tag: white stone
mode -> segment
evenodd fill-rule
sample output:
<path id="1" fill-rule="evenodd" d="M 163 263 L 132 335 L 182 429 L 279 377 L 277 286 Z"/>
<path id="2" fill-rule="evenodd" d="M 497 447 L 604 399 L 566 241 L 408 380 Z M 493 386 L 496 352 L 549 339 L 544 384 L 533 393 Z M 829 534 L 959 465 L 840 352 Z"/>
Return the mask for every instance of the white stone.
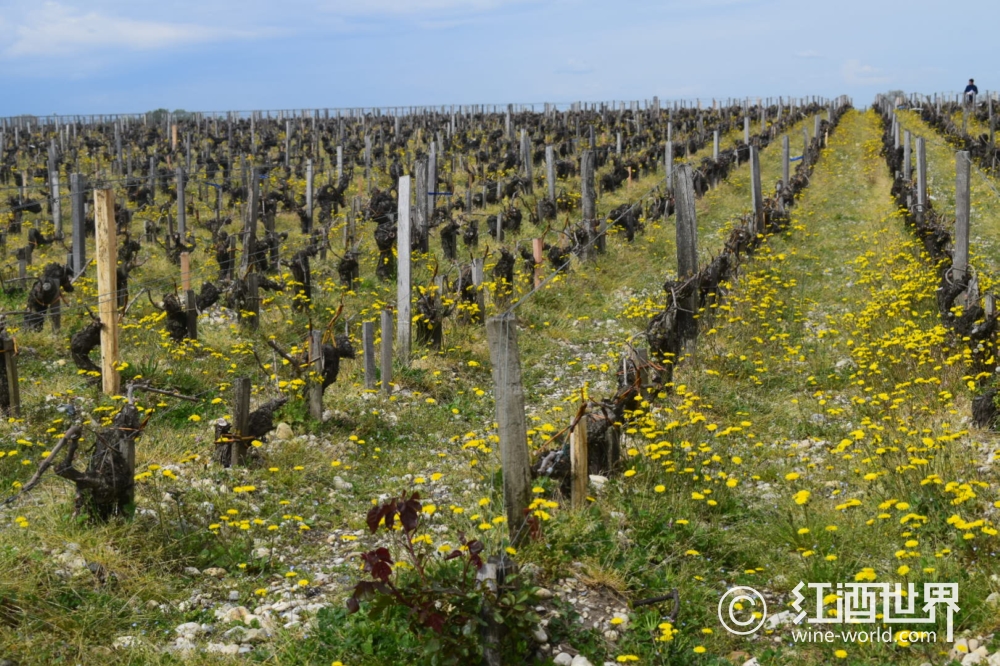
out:
<path id="1" fill-rule="evenodd" d="M 573 661 L 573 657 L 567 653 L 561 652 L 555 656 L 552 662 L 558 666 L 571 666 Z"/>
<path id="2" fill-rule="evenodd" d="M 182 637 L 175 640 L 171 646 L 167 649 L 182 652 L 192 651 L 196 649 L 196 645 L 189 639 L 185 637 Z"/>
<path id="3" fill-rule="evenodd" d="M 203 574 L 211 577 L 220 578 L 224 577 L 227 573 L 226 569 L 217 567 L 204 569 Z"/>
<path id="4" fill-rule="evenodd" d="M 181 636 L 196 636 L 202 632 L 202 628 L 201 625 L 195 622 L 187 622 L 175 628 L 175 632 Z"/>
<path id="5" fill-rule="evenodd" d="M 545 631 L 541 627 L 537 627 L 533 630 L 532 635 L 535 641 L 540 644 L 544 644 L 548 642 L 548 637 Z"/>
<path id="6" fill-rule="evenodd" d="M 239 600 L 240 595 L 238 590 L 231 590 L 228 597 L 230 601 L 235 601 Z"/>
<path id="7" fill-rule="evenodd" d="M 278 424 L 274 434 L 274 439 L 277 441 L 287 441 L 293 437 L 293 432 L 291 428 L 287 423 L 282 422 Z"/>
<path id="8" fill-rule="evenodd" d="M 138 642 L 135 636 L 128 635 L 120 636 L 115 639 L 112 645 L 113 649 L 127 649 L 135 647 Z"/>
<path id="9" fill-rule="evenodd" d="M 972 666 L 986 662 L 988 654 L 988 652 L 985 647 L 979 647 L 965 656 L 961 662 L 961 666 Z"/>
<path id="10" fill-rule="evenodd" d="M 743 665 L 741 666 L 760 666 L 760 664 L 758 660 L 754 657 L 741 664 Z"/>
<path id="11" fill-rule="evenodd" d="M 570 663 L 570 666 L 593 666 L 591 662 L 583 655 L 576 655 Z"/>
<path id="12" fill-rule="evenodd" d="M 339 476 L 335 476 L 333 480 L 333 484 L 336 490 L 353 490 L 353 484 L 345 481 Z"/>
<path id="13" fill-rule="evenodd" d="M 599 475 L 589 475 L 589 479 L 590 483 L 594 486 L 595 490 L 600 491 L 608 481 L 607 477 Z"/>
<path id="14" fill-rule="evenodd" d="M 535 590 L 535 594 L 536 598 L 544 600 L 546 599 L 550 599 L 553 597 L 553 593 L 549 590 L 545 588 L 539 588 Z"/>
<path id="15" fill-rule="evenodd" d="M 211 653 L 215 653 L 227 655 L 236 655 L 239 651 L 239 645 L 235 644 L 227 644 L 209 643 L 206 647 L 206 652 Z"/>
<path id="16" fill-rule="evenodd" d="M 252 615 L 246 607 L 242 606 L 237 606 L 226 611 L 223 615 L 221 619 L 227 622 L 241 622 L 245 623 L 245 620 Z"/>

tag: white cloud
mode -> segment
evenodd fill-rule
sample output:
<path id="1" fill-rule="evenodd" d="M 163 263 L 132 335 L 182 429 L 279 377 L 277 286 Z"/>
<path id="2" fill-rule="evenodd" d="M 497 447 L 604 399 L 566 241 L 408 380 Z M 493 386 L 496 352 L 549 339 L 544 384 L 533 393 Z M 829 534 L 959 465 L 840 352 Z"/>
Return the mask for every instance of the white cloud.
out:
<path id="1" fill-rule="evenodd" d="M 881 69 L 866 64 L 862 64 L 859 60 L 850 60 L 845 62 L 842 68 L 842 75 L 845 82 L 854 85 L 883 85 L 891 81 L 890 77 L 885 75 Z"/>
<path id="2" fill-rule="evenodd" d="M 403 15 L 422 15 L 430 14 L 439 15 L 444 12 L 462 15 L 479 13 L 499 8 L 505 5 L 525 4 L 536 0 L 364 0 L 360 2 L 353 0 L 326 0 L 321 5 L 324 10 L 333 13 L 357 16 L 386 15 L 398 16 Z"/>
<path id="3" fill-rule="evenodd" d="M 143 51 L 157 50 L 180 45 L 219 41 L 252 36 L 250 32 L 216 28 L 188 23 L 177 23 L 134 19 L 91 11 L 83 13 L 57 2 L 48 2 L 26 12 L 20 20 L 7 21 L 4 32 L 9 38 L 2 39 L 2 55 L 7 58 L 66 56 L 74 56 L 112 50 Z"/>

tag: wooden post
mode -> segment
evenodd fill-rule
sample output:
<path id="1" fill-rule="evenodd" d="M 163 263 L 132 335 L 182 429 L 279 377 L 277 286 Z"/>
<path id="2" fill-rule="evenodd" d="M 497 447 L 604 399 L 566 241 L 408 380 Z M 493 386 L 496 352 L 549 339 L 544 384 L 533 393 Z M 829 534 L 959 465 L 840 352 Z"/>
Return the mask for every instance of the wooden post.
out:
<path id="1" fill-rule="evenodd" d="M 719 130 L 713 130 L 713 160 L 718 160 L 719 156 L 720 146 L 720 134 Z"/>
<path id="2" fill-rule="evenodd" d="M 251 258 L 256 252 L 256 231 L 259 209 L 259 179 L 260 170 L 255 166 L 251 171 L 250 176 L 248 206 L 242 233 L 243 239 L 243 246 L 240 271 L 240 278 L 246 277 L 251 267 Z"/>
<path id="3" fill-rule="evenodd" d="M 322 421 L 323 413 L 323 379 L 325 360 L 322 341 L 323 331 L 319 329 L 314 329 L 309 332 L 309 359 L 311 364 L 310 381 L 308 385 L 308 395 L 310 416 L 313 420 Z"/>
<path id="4" fill-rule="evenodd" d="M 5 365 L 9 403 L 7 413 L 10 416 L 20 416 L 21 412 L 21 408 L 18 373 L 16 355 L 16 347 L 13 338 L 8 335 L 2 337 L 2 347 Z"/>
<path id="5" fill-rule="evenodd" d="M 150 194 L 150 202 L 155 204 L 156 180 L 156 157 L 151 155 L 149 159 L 148 182 L 147 186 Z"/>
<path id="6" fill-rule="evenodd" d="M 480 613 L 481 625 L 479 630 L 482 653 L 482 666 L 503 666 L 503 656 L 500 650 L 500 643 L 502 635 L 502 628 L 495 618 L 495 614 L 489 603 L 483 603 Z M 477 586 L 484 590 L 489 590 L 495 597 L 498 592 L 498 568 L 492 557 L 485 561 L 476 573 Z"/>
<path id="7" fill-rule="evenodd" d="M 596 198 L 594 178 L 595 164 L 595 154 L 593 150 L 586 150 L 582 152 L 581 163 L 581 201 L 584 223 L 587 233 L 588 242 L 594 231 L 594 221 L 596 217 Z M 598 250 L 603 251 L 602 239 L 598 239 Z M 586 256 L 586 249 L 581 256 Z"/>
<path id="8" fill-rule="evenodd" d="M 505 505 L 509 534 L 516 547 L 516 537 L 525 535 L 520 533 L 530 499 L 531 480 L 530 469 L 530 456 L 527 443 L 524 398 L 516 326 L 516 318 L 510 311 L 487 320 L 487 335 L 492 365 L 492 372 L 495 389 L 496 417 L 499 432 Z"/>
<path id="9" fill-rule="evenodd" d="M 790 181 L 790 142 L 789 137 L 787 134 L 782 137 L 782 184 L 787 187 Z"/>
<path id="10" fill-rule="evenodd" d="M 230 456 L 230 467 L 236 467 L 242 465 L 246 457 L 248 446 L 246 439 L 249 423 L 251 386 L 250 379 L 246 377 L 240 377 L 235 380 L 232 410 L 233 414 L 233 434 L 234 440 L 232 444 Z"/>
<path id="11" fill-rule="evenodd" d="M 259 283 L 259 273 L 254 272 L 247 276 L 247 296 L 246 303 L 247 315 L 242 322 L 252 330 L 257 330 L 259 326 L 260 312 Z"/>
<path id="12" fill-rule="evenodd" d="M 381 313 L 381 390 L 388 395 L 391 391 L 392 366 L 393 354 L 393 314 L 387 307 Z"/>
<path id="13" fill-rule="evenodd" d="M 397 323 L 397 353 L 403 365 L 408 368 L 411 346 L 411 237 L 410 202 L 411 176 L 400 176 L 398 186 L 397 241 L 397 297 L 396 301 Z"/>
<path id="14" fill-rule="evenodd" d="M 437 176 L 438 170 L 437 159 L 436 142 L 431 142 L 431 151 L 427 159 L 426 186 L 427 206 L 425 210 L 426 215 L 425 230 L 428 235 L 430 232 L 430 228 L 436 206 Z"/>
<path id="15" fill-rule="evenodd" d="M 191 287 L 190 256 L 187 252 L 180 253 L 182 290 L 185 294 L 185 303 L 187 322 L 188 338 L 192 340 L 197 340 L 197 311 L 195 293 Z"/>
<path id="16" fill-rule="evenodd" d="M 114 214 L 114 198 L 112 189 L 95 190 L 95 216 L 97 275 L 99 317 L 102 324 L 101 339 L 101 367 L 103 390 L 106 395 L 113 396 L 119 393 L 120 381 L 118 367 L 119 360 L 116 274 L 117 262 L 117 241 Z"/>
<path id="17" fill-rule="evenodd" d="M 548 144 L 545 149 L 546 167 L 546 175 L 549 199 L 554 205 L 556 201 L 556 180 L 555 169 L 554 146 Z"/>
<path id="18" fill-rule="evenodd" d="M 956 212 L 955 235 L 952 267 L 953 279 L 958 280 L 964 276 L 968 269 L 970 210 L 970 153 L 966 151 L 958 151 L 956 155 L 956 191 L 955 198 Z"/>
<path id="19" fill-rule="evenodd" d="M 291 138 L 291 120 L 289 119 L 285 121 L 286 132 L 285 130 L 285 136 L 284 165 L 286 169 L 290 167 Z"/>
<path id="20" fill-rule="evenodd" d="M 83 176 L 77 172 L 70 175 L 71 203 L 72 244 L 73 266 L 74 277 L 84 272 L 86 268 L 86 246 L 84 204 L 84 194 L 85 182 Z"/>
<path id="21" fill-rule="evenodd" d="M 672 141 L 668 140 L 666 143 L 665 152 L 665 168 L 666 188 L 668 193 L 672 192 L 673 184 L 673 148 Z"/>
<path id="22" fill-rule="evenodd" d="M 368 321 L 362 323 L 362 347 L 364 363 L 364 385 L 366 389 L 374 389 L 376 384 L 376 371 L 374 341 L 374 322 Z"/>
<path id="23" fill-rule="evenodd" d="M 814 118 L 814 136 L 822 148 L 821 127 L 821 117 L 818 113 Z M 898 149 L 899 143 L 899 127 L 897 123 L 896 130 L 896 146 Z"/>
<path id="24" fill-rule="evenodd" d="M 540 288 L 542 282 L 541 269 L 544 259 L 544 238 L 533 238 L 532 243 L 533 262 L 534 264 L 533 271 L 534 289 Z"/>
<path id="25" fill-rule="evenodd" d="M 183 168 L 179 167 L 176 170 L 177 213 L 177 228 L 182 241 L 186 241 L 186 219 L 185 196 L 185 173 Z"/>
<path id="26" fill-rule="evenodd" d="M 911 134 L 909 130 L 904 131 L 903 146 L 904 151 L 903 162 L 903 179 L 908 183 L 910 182 L 912 174 L 911 165 Z"/>
<path id="27" fill-rule="evenodd" d="M 750 119 L 749 115 L 744 115 L 744 143 L 749 145 L 750 141 Z"/>
<path id="28" fill-rule="evenodd" d="M 916 140 L 917 181 L 918 197 L 918 212 L 922 214 L 926 210 L 927 202 L 927 166 L 925 144 L 925 139 L 919 136 Z"/>
<path id="29" fill-rule="evenodd" d="M 752 202 L 754 218 L 754 228 L 757 234 L 762 234 L 764 231 L 763 199 L 761 182 L 760 169 L 759 153 L 756 146 L 751 146 L 750 151 L 751 173 L 751 186 Z"/>
<path id="30" fill-rule="evenodd" d="M 336 170 L 338 183 L 342 177 L 343 173 L 343 146 L 339 144 L 336 148 Z"/>
<path id="31" fill-rule="evenodd" d="M 585 506 L 586 502 L 589 478 L 587 424 L 589 420 L 585 412 L 572 430 L 570 455 L 571 467 L 571 505 L 573 510 L 579 510 Z"/>
<path id="32" fill-rule="evenodd" d="M 675 174 L 674 186 L 676 219 L 676 238 L 678 277 L 682 282 L 694 278 L 698 272 L 696 206 L 692 172 L 690 165 L 684 164 L 679 166 Z M 697 324 L 694 317 L 698 310 L 699 298 L 698 284 L 694 283 L 688 297 L 678 301 L 678 318 L 682 335 L 687 339 L 695 339 L 697 332 Z"/>
<path id="33" fill-rule="evenodd" d="M 63 236 L 60 188 L 60 176 L 57 168 L 51 173 L 50 180 L 50 185 L 52 201 L 52 211 L 55 237 L 60 240 Z"/>
<path id="34" fill-rule="evenodd" d="M 414 214 L 415 218 L 414 223 L 418 230 L 419 250 L 425 253 L 427 249 L 425 242 L 429 244 L 429 214 L 427 208 L 429 199 L 427 195 L 427 158 L 415 161 L 415 186 L 416 194 Z"/>
<path id="35" fill-rule="evenodd" d="M 312 232 L 313 208 L 313 182 L 314 178 L 313 167 L 313 159 L 308 159 L 306 163 L 306 212 L 308 220 L 307 226 L 303 229 L 303 233 L 308 234 Z"/>
<path id="36" fill-rule="evenodd" d="M 485 289 L 483 289 L 485 260 L 482 256 L 478 258 L 473 258 L 471 262 L 473 284 L 475 285 L 477 293 L 477 304 L 479 311 L 481 317 L 485 317 Z"/>

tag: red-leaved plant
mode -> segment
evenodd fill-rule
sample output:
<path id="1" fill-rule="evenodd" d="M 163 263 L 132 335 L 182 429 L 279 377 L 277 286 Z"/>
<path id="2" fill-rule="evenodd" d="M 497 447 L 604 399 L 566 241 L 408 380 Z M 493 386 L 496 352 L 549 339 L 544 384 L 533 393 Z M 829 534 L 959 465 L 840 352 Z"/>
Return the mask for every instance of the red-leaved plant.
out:
<path id="1" fill-rule="evenodd" d="M 477 539 L 467 540 L 464 535 L 459 535 L 461 545 L 436 561 L 441 563 L 461 559 L 461 570 L 456 572 L 452 567 L 428 566 L 431 555 L 426 549 L 415 546 L 414 542 L 421 515 L 420 495 L 415 492 L 409 496 L 405 493 L 371 509 L 368 513 L 367 524 L 374 535 L 381 527 L 391 534 L 398 547 L 406 556 L 404 561 L 412 566 L 415 576 L 401 581 L 397 567 L 388 548 L 377 548 L 361 555 L 365 572 L 373 578 L 359 582 L 347 602 L 347 608 L 352 614 L 361 609 L 360 601 L 374 599 L 370 612 L 377 613 L 393 602 L 410 610 L 411 622 L 440 634 L 444 634 L 446 621 L 449 627 L 461 627 L 479 621 L 477 608 L 462 612 L 464 605 L 456 597 L 472 600 L 477 597 L 481 600 L 488 590 L 477 590 L 475 572 L 482 568 L 483 543 Z M 395 529 L 398 518 L 400 529 Z M 449 609 L 446 617 L 444 608 Z"/>

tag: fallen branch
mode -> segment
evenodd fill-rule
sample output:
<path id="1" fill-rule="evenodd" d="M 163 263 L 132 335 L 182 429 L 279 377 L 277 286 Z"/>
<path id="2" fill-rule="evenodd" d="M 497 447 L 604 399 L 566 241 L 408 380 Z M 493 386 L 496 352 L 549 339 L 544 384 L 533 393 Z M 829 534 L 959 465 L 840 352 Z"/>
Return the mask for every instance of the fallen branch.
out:
<path id="1" fill-rule="evenodd" d="M 192 402 L 199 402 L 198 398 L 170 391 L 155 388 L 145 383 L 129 383 L 129 389 L 141 389 L 149 392 Z"/>
<path id="2" fill-rule="evenodd" d="M 82 426 L 78 424 L 73 426 L 67 431 L 54 448 L 48 457 L 45 458 L 38 468 L 36 472 L 28 482 L 24 484 L 17 494 L 0 502 L 0 507 L 14 502 L 22 496 L 32 490 L 39 482 L 42 476 L 53 463 L 57 455 L 66 444 L 71 440 L 75 443 L 82 434 Z"/>

